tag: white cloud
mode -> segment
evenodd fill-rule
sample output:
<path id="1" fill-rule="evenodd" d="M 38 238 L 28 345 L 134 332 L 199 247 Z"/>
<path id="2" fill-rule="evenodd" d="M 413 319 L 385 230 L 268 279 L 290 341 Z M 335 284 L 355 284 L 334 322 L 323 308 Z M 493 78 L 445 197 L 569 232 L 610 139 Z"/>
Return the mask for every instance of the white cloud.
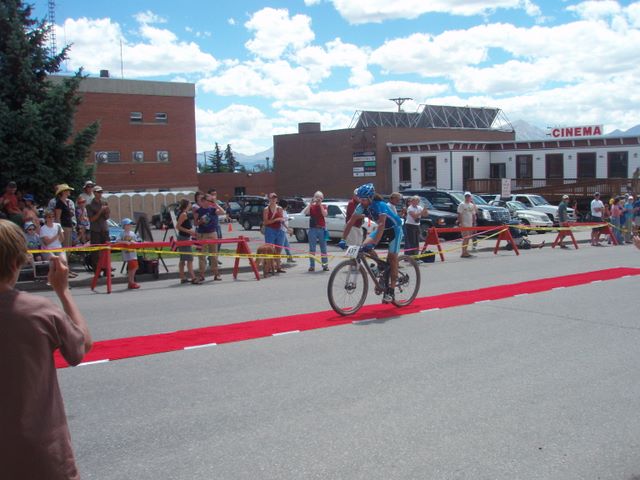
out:
<path id="1" fill-rule="evenodd" d="M 257 56 L 267 59 L 278 59 L 290 47 L 295 50 L 304 47 L 314 39 L 315 35 L 311 28 L 311 20 L 309 16 L 297 14 L 290 18 L 288 10 L 284 9 L 265 8 L 254 13 L 245 24 L 246 29 L 254 32 L 254 37 L 245 44 L 246 48 Z"/>
<path id="2" fill-rule="evenodd" d="M 293 56 L 296 62 L 309 70 L 312 78 L 316 81 L 329 77 L 333 67 L 342 67 L 349 68 L 351 72 L 349 79 L 349 84 L 355 86 L 363 86 L 369 84 L 373 81 L 373 76 L 369 71 L 367 67 L 369 55 L 368 49 L 360 47 L 356 45 L 342 42 L 341 38 L 337 38 L 327 43 L 324 47 L 316 46 L 308 46 L 297 51 Z"/>
<path id="3" fill-rule="evenodd" d="M 589 0 L 577 4 L 568 6 L 566 10 L 574 12 L 579 18 L 590 20 L 596 20 L 610 17 L 618 14 L 622 12 L 622 8 L 618 2 L 614 0 Z"/>
<path id="4" fill-rule="evenodd" d="M 73 70 L 83 67 L 89 73 L 97 73 L 100 69 L 120 70 L 120 46 L 122 41 L 122 55 L 125 77 L 132 78 L 214 71 L 218 66 L 218 61 L 211 55 L 202 51 L 197 43 L 181 41 L 171 30 L 151 26 L 151 22 L 158 22 L 160 18 L 149 12 L 145 12 L 136 16 L 140 24 L 138 30 L 139 40 L 125 36 L 120 25 L 107 18 L 101 19 L 89 19 L 84 17 L 76 19 L 66 19 L 63 27 L 57 27 L 60 39 L 64 33 L 65 40 L 72 45 L 68 62 L 69 68 Z"/>
<path id="5" fill-rule="evenodd" d="M 236 25 L 236 20 L 233 18 L 228 18 L 227 21 L 228 24 L 234 26 Z"/>
<path id="6" fill-rule="evenodd" d="M 304 0 L 305 5 L 307 6 L 311 6 L 316 5 L 321 3 L 321 0 Z"/>
<path id="7" fill-rule="evenodd" d="M 427 13 L 445 13 L 464 16 L 479 15 L 486 15 L 498 9 L 523 9 L 529 15 L 535 16 L 540 15 L 540 8 L 530 0 L 486 0 L 480 1 L 458 0 L 396 0 L 392 1 L 384 0 L 331 0 L 338 12 L 348 21 L 353 24 L 367 23 L 372 22 L 377 23 L 393 19 L 413 19 Z"/>
<path id="8" fill-rule="evenodd" d="M 142 24 L 163 23 L 167 23 L 166 18 L 157 15 L 148 9 L 147 11 L 138 13 L 134 15 L 134 17 L 138 23 Z"/>

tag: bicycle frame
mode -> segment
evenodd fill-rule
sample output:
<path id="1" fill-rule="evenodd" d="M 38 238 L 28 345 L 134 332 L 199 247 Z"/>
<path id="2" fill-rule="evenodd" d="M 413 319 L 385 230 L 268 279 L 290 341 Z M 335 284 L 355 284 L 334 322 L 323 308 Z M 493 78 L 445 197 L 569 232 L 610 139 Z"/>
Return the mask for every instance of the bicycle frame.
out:
<path id="1" fill-rule="evenodd" d="M 387 288 L 389 282 L 390 264 L 386 261 L 381 259 L 376 255 L 366 252 L 360 252 L 355 260 L 358 263 L 362 264 L 364 268 L 368 273 L 374 284 L 375 289 L 383 291 Z M 377 264 L 379 271 L 383 273 L 376 275 L 369 264 L 368 260 L 372 260 Z"/>

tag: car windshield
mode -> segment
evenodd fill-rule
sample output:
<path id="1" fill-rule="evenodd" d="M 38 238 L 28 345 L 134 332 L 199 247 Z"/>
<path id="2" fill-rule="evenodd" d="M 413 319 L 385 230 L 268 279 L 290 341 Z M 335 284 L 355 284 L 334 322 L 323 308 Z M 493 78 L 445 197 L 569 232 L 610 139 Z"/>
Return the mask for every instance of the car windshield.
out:
<path id="1" fill-rule="evenodd" d="M 549 202 L 541 196 L 537 195 L 533 195 L 529 197 L 531 201 L 534 206 L 538 206 L 549 205 Z"/>
<path id="2" fill-rule="evenodd" d="M 420 199 L 420 203 L 422 207 L 428 209 L 426 210 L 435 209 L 431 203 L 427 198 L 423 197 L 419 197 Z"/>
<path id="3" fill-rule="evenodd" d="M 508 201 L 508 206 L 513 209 L 518 210 L 526 210 L 527 208 L 524 204 L 518 201 L 510 201 L 509 203 Z"/>
<path id="4" fill-rule="evenodd" d="M 450 195 L 455 198 L 457 202 L 461 203 L 464 202 L 464 194 L 460 192 L 450 192 Z"/>
<path id="5" fill-rule="evenodd" d="M 473 194 L 472 196 L 473 202 L 477 205 L 488 205 L 488 203 L 481 197 L 477 195 Z"/>
<path id="6" fill-rule="evenodd" d="M 109 218 L 108 220 L 107 218 L 107 223 L 109 227 L 113 227 L 118 228 L 120 227 L 117 222 L 116 223 L 113 219 Z"/>

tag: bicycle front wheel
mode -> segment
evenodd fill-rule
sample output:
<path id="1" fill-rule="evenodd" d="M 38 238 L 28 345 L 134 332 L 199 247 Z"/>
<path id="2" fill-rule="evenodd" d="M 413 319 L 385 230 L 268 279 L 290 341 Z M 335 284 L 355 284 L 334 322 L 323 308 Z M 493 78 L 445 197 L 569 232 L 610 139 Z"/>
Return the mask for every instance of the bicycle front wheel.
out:
<path id="1" fill-rule="evenodd" d="M 421 277 L 418 263 L 414 258 L 410 256 L 403 255 L 398 258 L 398 277 L 394 294 L 393 304 L 399 307 L 406 306 L 413 302 L 417 295 L 420 287 Z"/>
<path id="2" fill-rule="evenodd" d="M 368 291 L 368 281 L 366 272 L 364 268 L 354 260 L 346 260 L 337 265 L 333 270 L 329 279 L 328 286 L 328 298 L 332 308 L 339 314 L 344 316 L 354 314 L 364 305 Z"/>

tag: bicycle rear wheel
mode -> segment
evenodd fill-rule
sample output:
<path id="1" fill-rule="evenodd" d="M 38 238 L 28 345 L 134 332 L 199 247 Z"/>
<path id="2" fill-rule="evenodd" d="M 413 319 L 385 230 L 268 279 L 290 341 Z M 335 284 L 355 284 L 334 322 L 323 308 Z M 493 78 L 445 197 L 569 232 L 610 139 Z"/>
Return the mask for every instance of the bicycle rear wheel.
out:
<path id="1" fill-rule="evenodd" d="M 328 286 L 328 298 L 332 308 L 339 314 L 344 316 L 354 314 L 363 306 L 368 292 L 368 281 L 366 272 L 364 268 L 354 260 L 346 260 L 337 265 L 333 270 L 329 279 Z"/>
<path id="2" fill-rule="evenodd" d="M 418 263 L 414 258 L 410 256 L 403 255 L 398 258 L 398 277 L 394 294 L 393 304 L 399 307 L 406 306 L 413 302 L 417 295 L 420 287 L 421 277 Z"/>

